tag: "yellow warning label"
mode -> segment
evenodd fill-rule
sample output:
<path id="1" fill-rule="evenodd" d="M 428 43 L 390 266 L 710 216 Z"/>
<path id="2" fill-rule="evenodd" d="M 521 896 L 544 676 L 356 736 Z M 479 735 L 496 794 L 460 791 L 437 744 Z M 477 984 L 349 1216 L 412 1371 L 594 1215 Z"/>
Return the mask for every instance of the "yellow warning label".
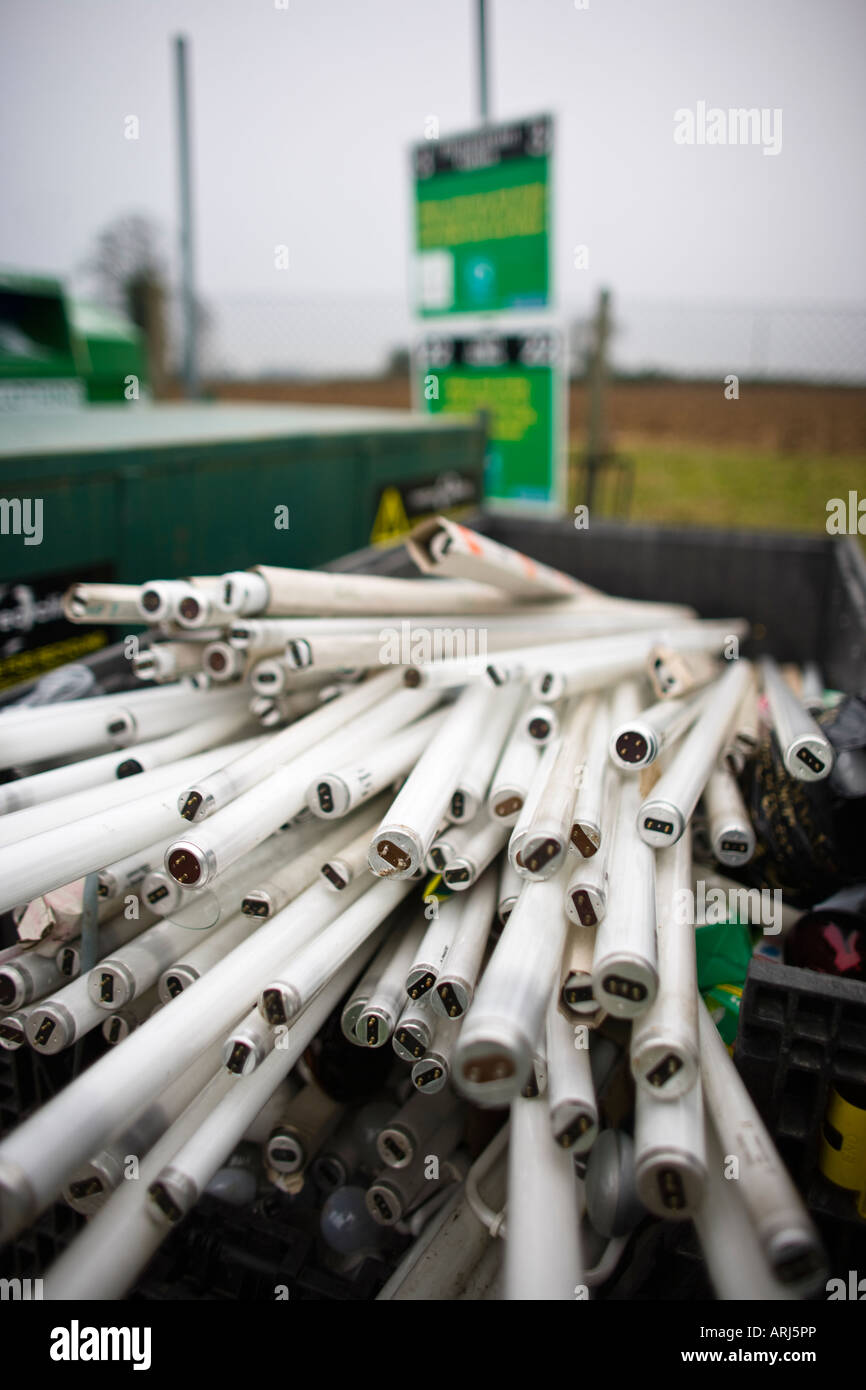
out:
<path id="1" fill-rule="evenodd" d="M 37 679 L 46 672 L 60 665 L 77 659 L 105 646 L 107 642 L 107 635 L 103 630 L 78 635 L 59 641 L 16 653 L 0 660 L 0 690 L 15 684 Z"/>
<path id="2" fill-rule="evenodd" d="M 379 503 L 370 538 L 372 545 L 388 545 L 403 538 L 411 528 L 400 491 L 394 486 L 384 487 Z"/>

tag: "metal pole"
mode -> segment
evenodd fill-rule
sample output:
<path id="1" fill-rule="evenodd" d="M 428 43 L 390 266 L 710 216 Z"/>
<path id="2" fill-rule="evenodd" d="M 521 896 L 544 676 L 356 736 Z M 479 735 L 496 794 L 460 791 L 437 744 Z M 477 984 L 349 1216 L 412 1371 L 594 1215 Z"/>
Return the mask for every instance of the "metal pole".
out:
<path id="1" fill-rule="evenodd" d="M 179 161 L 181 288 L 183 328 L 183 366 L 182 370 L 185 392 L 188 397 L 197 397 L 199 386 L 197 350 L 197 336 L 193 246 L 193 221 L 191 177 L 190 121 L 188 88 L 187 39 L 178 35 L 175 39 L 175 66 L 177 89 L 177 128 Z"/>
<path id="2" fill-rule="evenodd" d="M 480 118 L 482 123 L 486 124 L 489 118 L 488 91 L 487 39 L 486 28 L 486 9 L 485 0 L 478 0 L 478 51 L 479 73 L 479 96 Z"/>
<path id="3" fill-rule="evenodd" d="M 606 378 L 606 364 L 607 345 L 610 329 L 609 313 L 610 301 L 609 290 L 602 288 L 599 294 L 598 308 L 594 326 L 594 338 L 589 381 L 589 421 L 586 464 L 587 468 L 585 502 L 591 513 L 594 504 L 598 470 L 606 445 L 604 411 L 604 397 Z"/>

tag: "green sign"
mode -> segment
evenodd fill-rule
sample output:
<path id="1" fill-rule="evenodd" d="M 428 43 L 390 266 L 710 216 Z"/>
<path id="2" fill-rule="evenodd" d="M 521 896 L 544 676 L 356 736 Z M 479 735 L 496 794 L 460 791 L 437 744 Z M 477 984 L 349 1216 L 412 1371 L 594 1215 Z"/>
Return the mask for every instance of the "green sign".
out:
<path id="1" fill-rule="evenodd" d="M 543 117 L 486 128 L 467 135 L 426 141 L 414 148 L 415 200 L 416 308 L 422 316 L 545 307 L 549 300 L 549 180 L 552 139 L 552 118 Z"/>
<path id="2" fill-rule="evenodd" d="M 561 335 L 546 329 L 531 333 L 490 333 L 460 337 L 428 336 L 419 347 L 420 397 L 428 411 L 473 414 L 483 410 L 488 415 L 488 446 L 485 467 L 484 491 L 486 499 L 562 506 L 562 475 L 561 456 L 563 392 L 559 364 L 561 357 Z"/>

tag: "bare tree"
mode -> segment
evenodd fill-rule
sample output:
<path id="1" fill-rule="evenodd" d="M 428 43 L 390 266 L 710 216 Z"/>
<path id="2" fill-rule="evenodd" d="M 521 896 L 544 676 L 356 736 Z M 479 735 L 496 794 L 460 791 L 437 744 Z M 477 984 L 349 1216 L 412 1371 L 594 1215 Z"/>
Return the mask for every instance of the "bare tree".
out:
<path id="1" fill-rule="evenodd" d="M 164 394 L 167 369 L 169 331 L 167 326 L 170 293 L 167 259 L 163 249 L 164 239 L 161 229 L 151 218 L 141 213 L 128 213 L 118 217 L 99 232 L 94 249 L 83 266 L 84 273 L 88 276 L 100 301 L 123 312 L 143 331 L 147 345 L 152 389 L 156 396 Z M 197 298 L 195 309 L 200 352 L 205 355 L 214 327 L 213 316 L 206 304 Z"/>
<path id="2" fill-rule="evenodd" d="M 140 327 L 145 328 L 143 309 L 148 286 L 157 285 L 164 290 L 167 277 L 165 260 L 161 248 L 161 235 L 155 223 L 144 214 L 132 213 L 117 218 L 98 234 L 95 249 L 83 267 L 91 278 L 101 301 L 127 313 Z"/>
<path id="3" fill-rule="evenodd" d="M 143 332 L 147 346 L 151 387 L 155 396 L 163 394 L 165 383 L 166 340 L 165 311 L 167 271 L 161 247 L 162 237 L 157 225 L 144 214 L 131 213 L 120 216 L 99 232 L 94 250 L 83 267 L 100 301 L 126 314 Z"/>

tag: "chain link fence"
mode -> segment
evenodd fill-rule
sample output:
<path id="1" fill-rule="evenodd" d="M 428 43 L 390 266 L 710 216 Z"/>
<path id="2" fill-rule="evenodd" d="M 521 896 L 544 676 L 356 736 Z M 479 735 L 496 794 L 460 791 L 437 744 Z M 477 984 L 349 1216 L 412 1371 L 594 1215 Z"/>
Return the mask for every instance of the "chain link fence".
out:
<path id="1" fill-rule="evenodd" d="M 809 382 L 816 385 L 866 385 L 866 306 L 835 307 L 759 304 L 743 305 L 658 302 L 613 296 L 609 357 L 613 375 L 719 380 L 732 373 L 742 380 Z M 381 376 L 389 371 L 406 371 L 408 347 L 425 331 L 450 331 L 457 321 L 414 322 L 403 297 L 374 295 L 303 297 L 248 295 L 214 296 L 206 300 L 200 347 L 202 376 L 212 379 L 260 380 L 289 378 L 315 380 Z M 580 378 L 590 337 L 594 305 L 573 302 L 564 304 L 555 317 L 566 330 L 570 374 Z M 180 323 L 177 301 L 173 296 L 170 315 L 171 357 L 179 361 Z"/>

